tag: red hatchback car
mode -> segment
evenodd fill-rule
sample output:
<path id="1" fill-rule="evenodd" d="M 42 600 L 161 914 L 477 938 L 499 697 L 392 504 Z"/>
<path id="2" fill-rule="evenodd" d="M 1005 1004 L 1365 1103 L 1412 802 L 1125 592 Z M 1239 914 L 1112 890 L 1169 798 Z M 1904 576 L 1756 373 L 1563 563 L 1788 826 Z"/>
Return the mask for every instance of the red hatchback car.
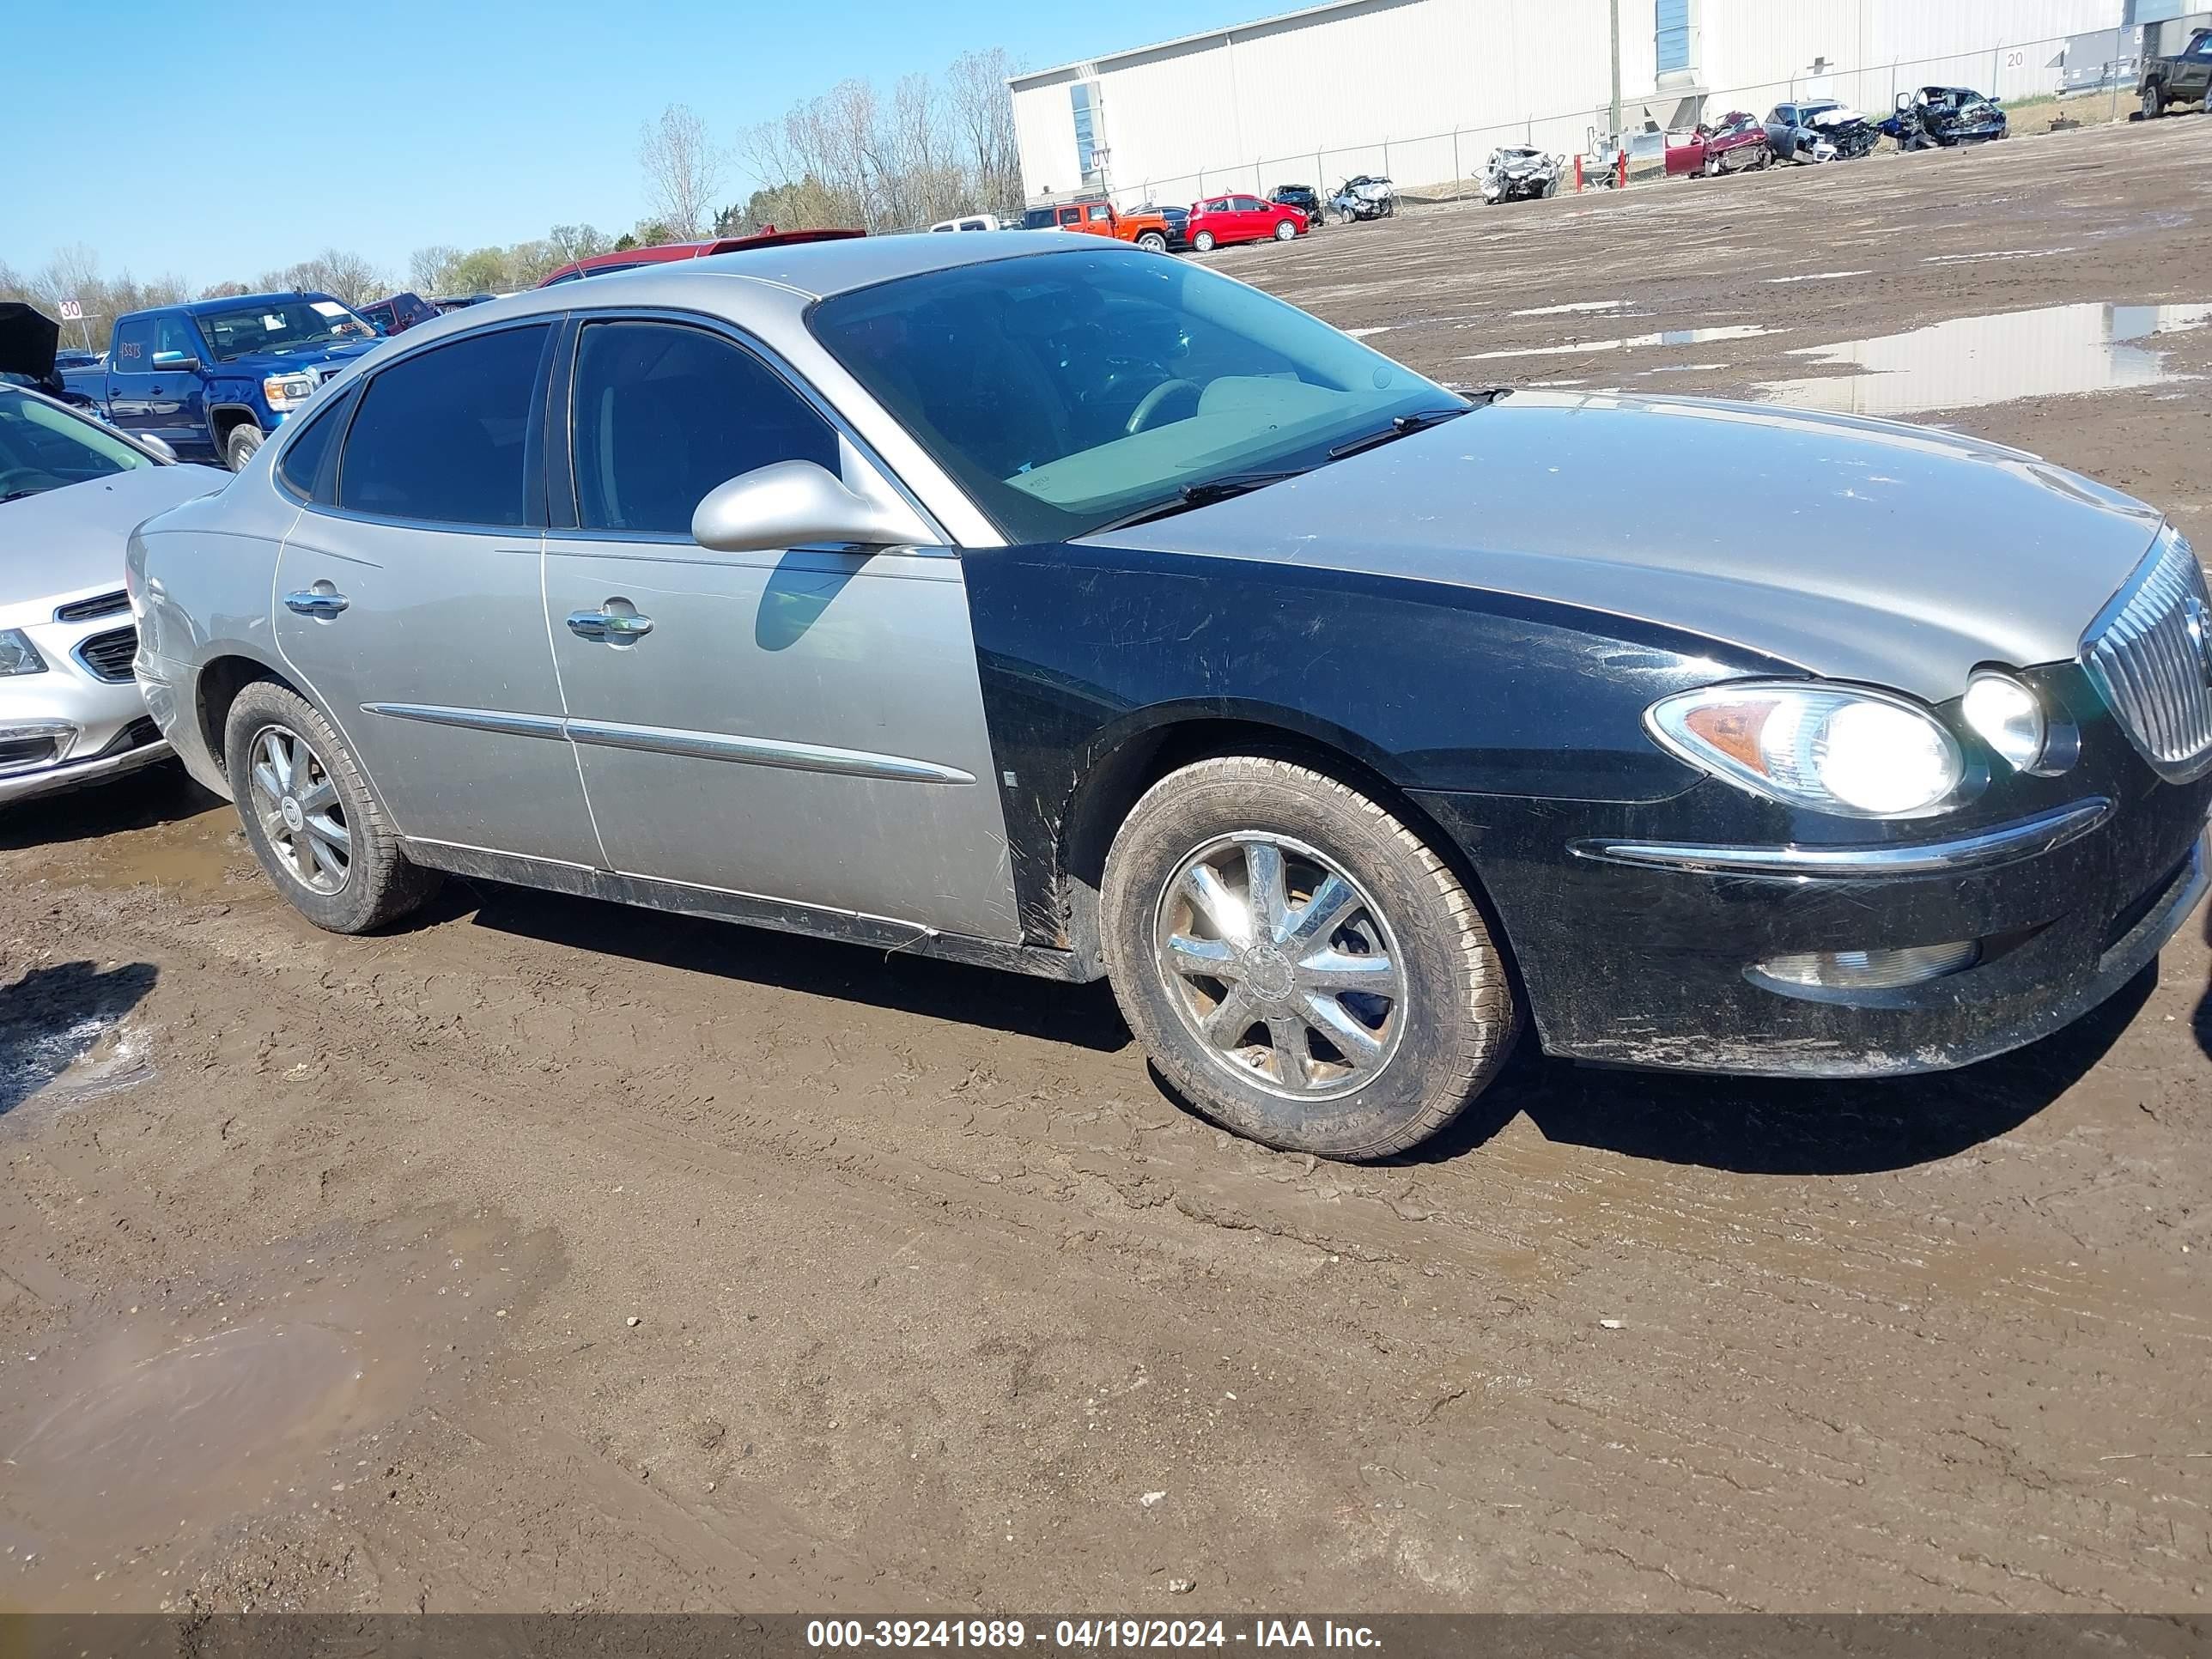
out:
<path id="1" fill-rule="evenodd" d="M 1201 253 L 1218 246 L 1265 240 L 1289 240 L 1308 231 L 1309 219 L 1300 209 L 1243 194 L 1215 197 L 1193 205 L 1185 231 L 1190 246 Z"/>
<path id="2" fill-rule="evenodd" d="M 772 227 L 749 236 L 642 246 L 592 256 L 560 266 L 540 282 L 541 287 L 632 269 L 647 264 L 688 259 L 745 249 L 860 237 L 866 233 L 854 229 L 816 229 L 779 232 Z"/>

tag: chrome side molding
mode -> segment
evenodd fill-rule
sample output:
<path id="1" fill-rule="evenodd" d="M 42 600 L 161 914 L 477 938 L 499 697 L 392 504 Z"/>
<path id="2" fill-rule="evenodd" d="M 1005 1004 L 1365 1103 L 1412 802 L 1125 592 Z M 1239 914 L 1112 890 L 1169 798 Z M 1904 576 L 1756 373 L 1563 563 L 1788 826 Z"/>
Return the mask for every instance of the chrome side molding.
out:
<path id="1" fill-rule="evenodd" d="M 890 781 L 973 785 L 975 777 L 963 770 L 924 760 L 788 741 L 570 718 L 566 723 L 568 735 L 578 744 Z"/>
<path id="2" fill-rule="evenodd" d="M 365 714 L 514 736 L 572 740 L 579 744 L 878 780 L 971 786 L 976 779 L 966 770 L 925 760 L 785 740 L 473 708 L 389 702 L 361 704 Z"/>
<path id="3" fill-rule="evenodd" d="M 2106 797 L 2090 797 L 2072 805 L 1978 832 L 1943 841 L 1865 848 L 1723 845 L 1583 839 L 1567 844 L 1571 855 L 1594 861 L 1719 873 L 1849 878 L 1937 874 L 1997 865 L 2040 855 L 2087 835 L 2112 814 L 2114 803 Z"/>

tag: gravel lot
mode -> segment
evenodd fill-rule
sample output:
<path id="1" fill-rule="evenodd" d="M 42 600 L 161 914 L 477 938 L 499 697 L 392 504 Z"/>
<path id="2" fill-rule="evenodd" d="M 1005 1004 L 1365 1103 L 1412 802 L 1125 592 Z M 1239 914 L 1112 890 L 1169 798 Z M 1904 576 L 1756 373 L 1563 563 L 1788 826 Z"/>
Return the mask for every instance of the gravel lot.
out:
<path id="1" fill-rule="evenodd" d="M 426 921 L 382 939 L 320 936 L 272 896 L 222 809 L 169 772 L 0 816 L 0 1604 L 21 1607 L 1001 1609 L 2204 1609 L 2212 1606 L 2212 1003 L 2203 916 L 2115 1004 L 2040 1047 L 1954 1076 L 1891 1085 L 1792 1086 L 1637 1077 L 1525 1061 L 1461 1129 L 1401 1167 L 1342 1168 L 1241 1144 L 1180 1113 L 1151 1081 L 1107 994 L 501 890 L 452 886 Z M 1805 350 L 2027 308 L 2212 303 L 2212 118 L 2192 115 L 1996 146 L 1503 208 L 1443 207 L 1216 258 L 1440 378 L 1735 394 L 1847 371 Z M 1861 355 L 1898 369 L 1863 395 L 2051 456 L 2160 503 L 2211 548 L 2212 325 L 2102 349 L 2100 310 L 2039 325 L 1969 325 Z"/>

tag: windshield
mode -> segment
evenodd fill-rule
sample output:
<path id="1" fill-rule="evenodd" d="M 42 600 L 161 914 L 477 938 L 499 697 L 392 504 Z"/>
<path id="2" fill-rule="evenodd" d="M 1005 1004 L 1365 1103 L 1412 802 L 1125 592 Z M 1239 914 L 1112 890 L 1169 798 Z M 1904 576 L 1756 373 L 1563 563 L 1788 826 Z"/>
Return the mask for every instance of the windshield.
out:
<path id="1" fill-rule="evenodd" d="M 1332 447 L 1386 431 L 1397 416 L 1466 407 L 1460 398 L 1291 306 L 1198 265 L 1103 248 L 1002 259 L 900 279 L 822 301 L 809 316 L 813 332 L 1014 540 L 1041 543 L 1078 538 L 1206 482 L 1261 471 L 1302 470 L 1326 463 Z"/>
<path id="2" fill-rule="evenodd" d="M 321 295 L 260 301 L 233 309 L 200 313 L 197 319 L 200 330 L 216 361 L 229 361 L 250 353 L 283 353 L 306 348 L 373 340 L 378 337 L 370 324 L 339 302 Z"/>
<path id="3" fill-rule="evenodd" d="M 0 384 L 0 502 L 158 464 L 152 458 L 118 436 L 49 402 Z"/>

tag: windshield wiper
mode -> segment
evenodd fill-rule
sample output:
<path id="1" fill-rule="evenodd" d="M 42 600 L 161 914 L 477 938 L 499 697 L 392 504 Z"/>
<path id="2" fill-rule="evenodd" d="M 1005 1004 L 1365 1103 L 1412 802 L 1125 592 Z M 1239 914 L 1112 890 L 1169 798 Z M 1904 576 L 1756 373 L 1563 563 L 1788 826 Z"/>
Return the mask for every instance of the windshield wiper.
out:
<path id="1" fill-rule="evenodd" d="M 1434 410 L 1396 416 L 1385 428 L 1338 445 L 1328 451 L 1330 459 L 1342 459 L 1424 430 L 1470 412 L 1471 408 L 1496 400 L 1510 389 L 1501 386 L 1487 388 L 1469 394 L 1469 405 Z"/>
<path id="2" fill-rule="evenodd" d="M 1171 499 L 1140 508 L 1088 532 L 1094 536 L 1136 526 L 1237 496 L 1304 474 L 1308 469 L 1294 468 L 1231 475 L 1182 486 Z"/>

